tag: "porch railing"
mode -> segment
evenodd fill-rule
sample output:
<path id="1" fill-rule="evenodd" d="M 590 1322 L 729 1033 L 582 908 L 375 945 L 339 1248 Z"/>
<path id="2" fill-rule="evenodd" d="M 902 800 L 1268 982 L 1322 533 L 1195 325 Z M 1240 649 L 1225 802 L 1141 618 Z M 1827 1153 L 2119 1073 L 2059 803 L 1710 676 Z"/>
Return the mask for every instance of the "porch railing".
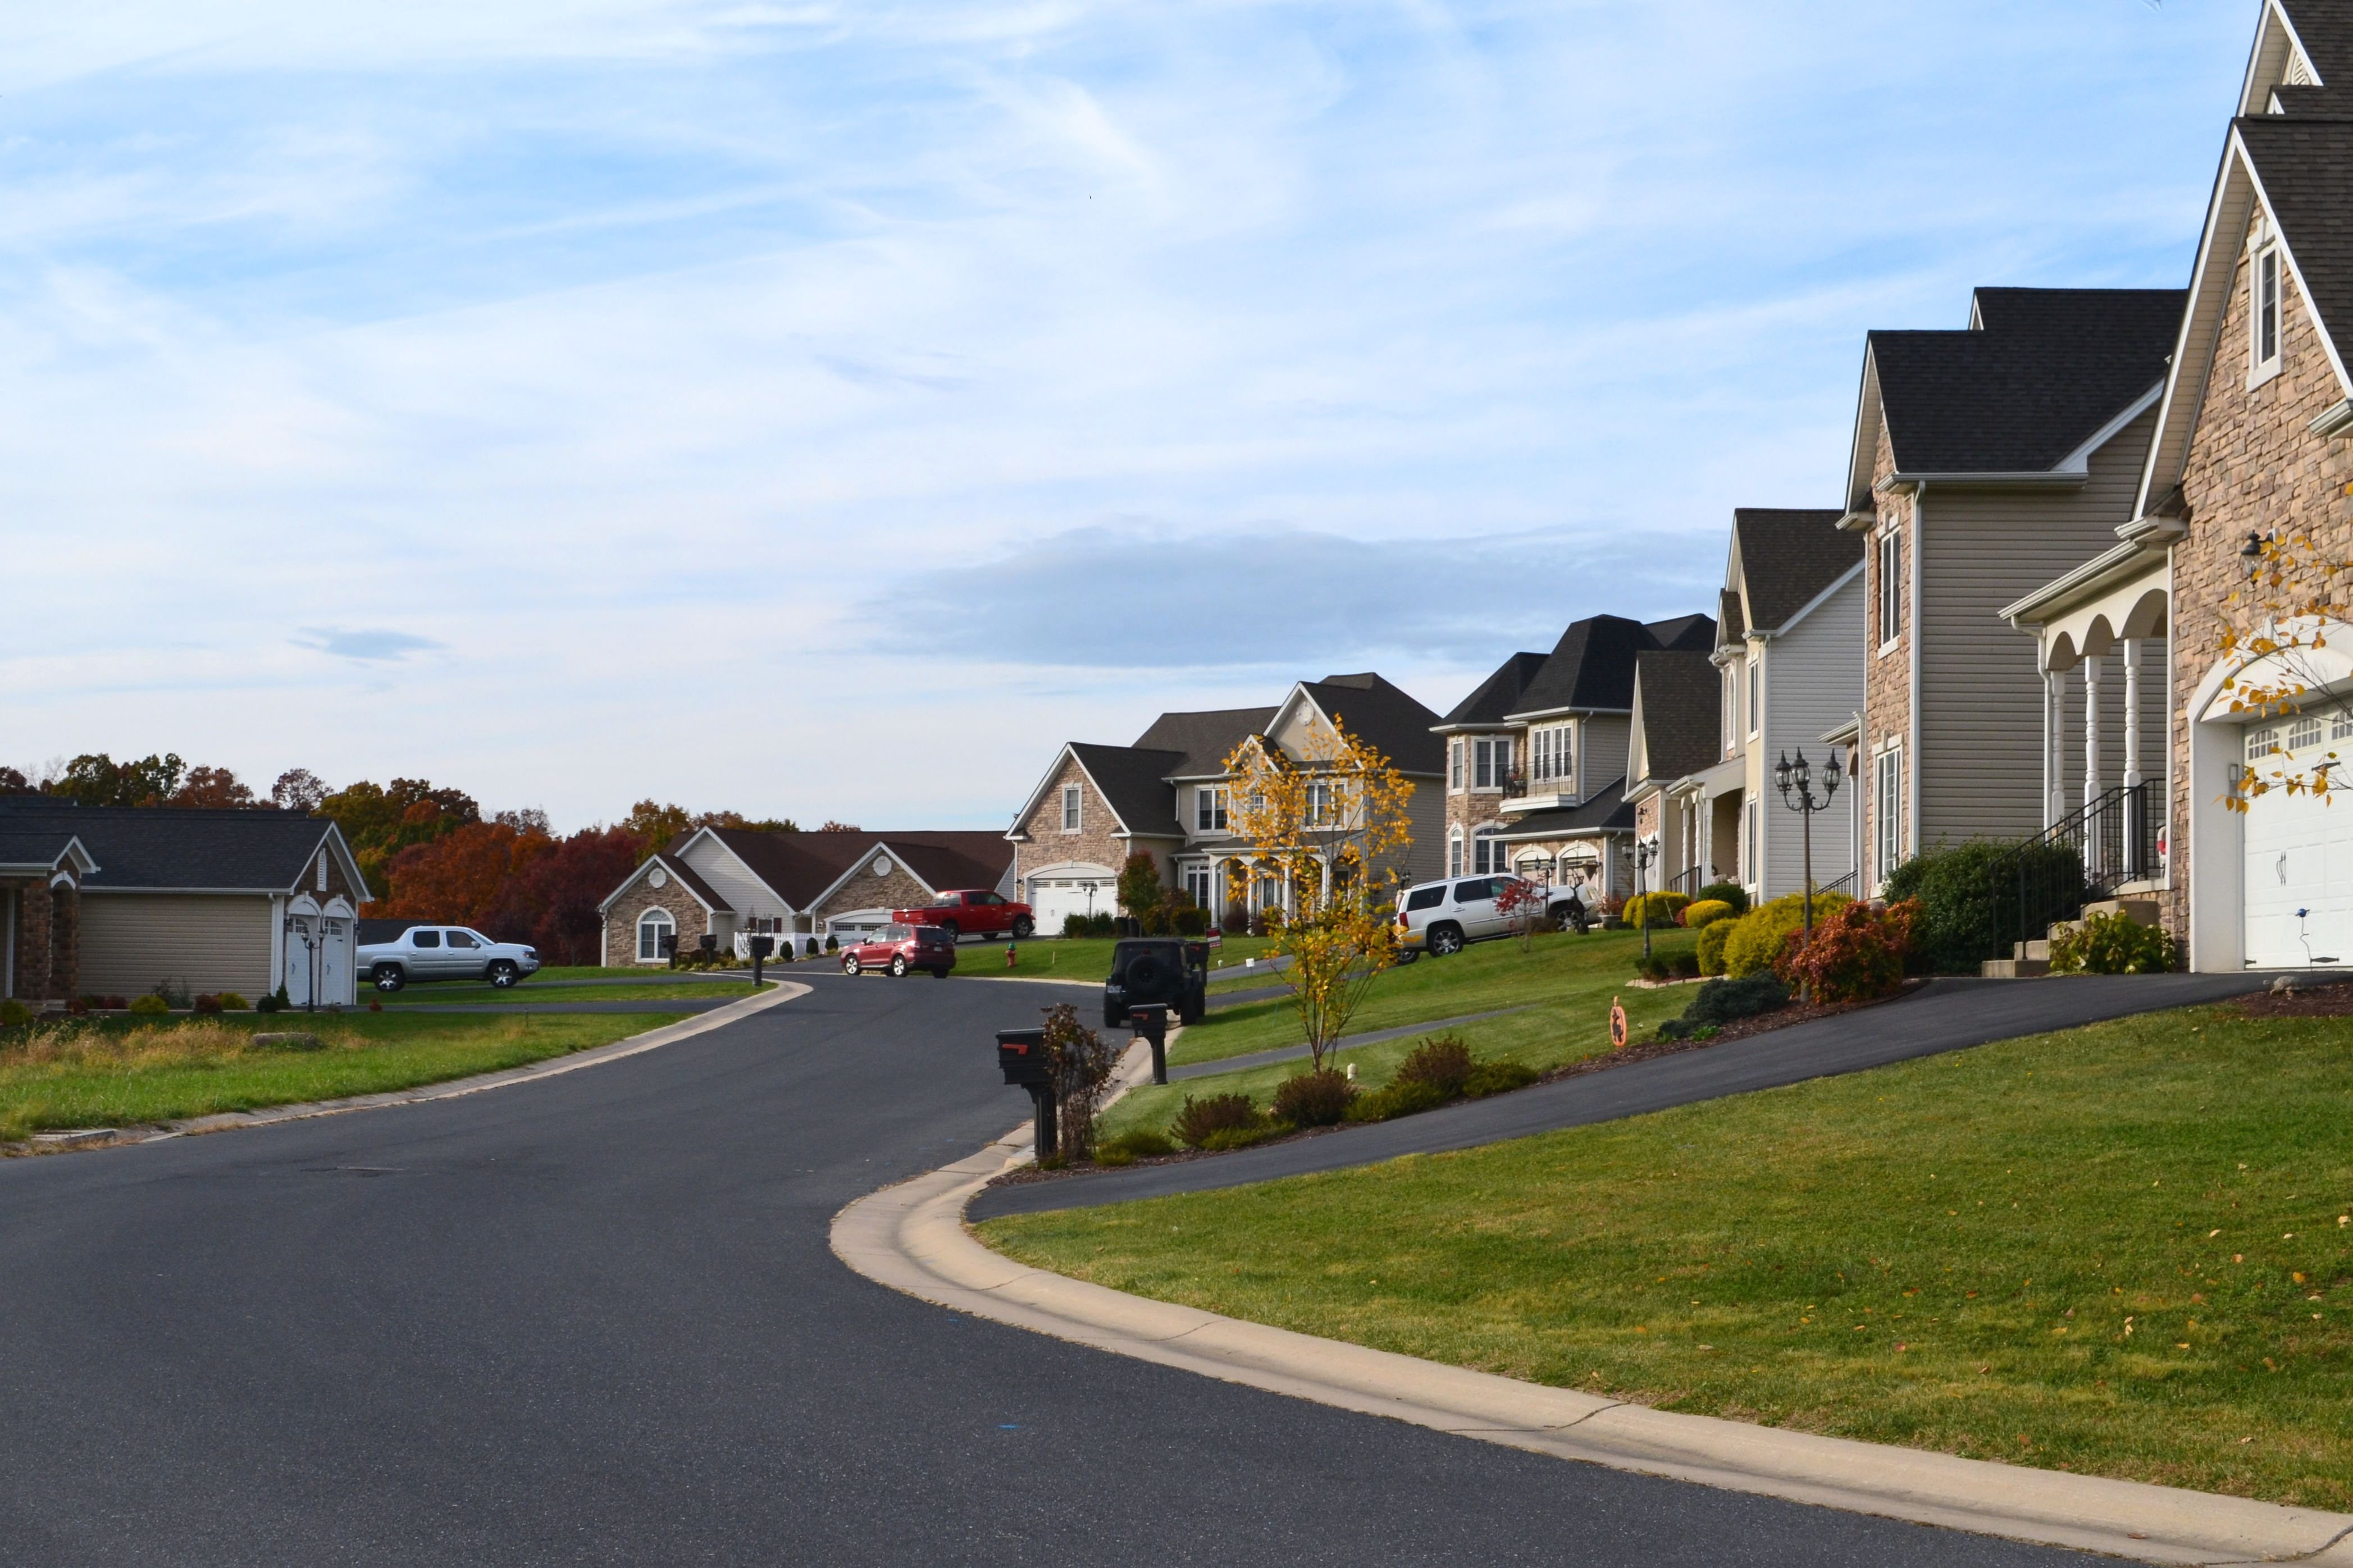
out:
<path id="1" fill-rule="evenodd" d="M 1831 882 L 1819 885 L 1816 890 L 1820 893 L 1836 893 L 1853 898 L 1858 882 L 1858 873 L 1855 869 L 1849 872 Z"/>
<path id="2" fill-rule="evenodd" d="M 2052 923 L 2077 919 L 2084 904 L 2109 897 L 2121 886 L 2158 874 L 2158 827 L 2152 784 L 2112 787 L 2036 837 L 2009 849 L 1995 859 L 1989 879 L 1991 949 L 1983 957 L 2010 957 L 2016 942 L 2043 938 Z"/>
<path id="3" fill-rule="evenodd" d="M 1704 875 L 1705 868 L 1693 867 L 1666 879 L 1663 890 L 1680 893 L 1689 897 L 1695 896 L 1699 889 L 1705 884 Z"/>

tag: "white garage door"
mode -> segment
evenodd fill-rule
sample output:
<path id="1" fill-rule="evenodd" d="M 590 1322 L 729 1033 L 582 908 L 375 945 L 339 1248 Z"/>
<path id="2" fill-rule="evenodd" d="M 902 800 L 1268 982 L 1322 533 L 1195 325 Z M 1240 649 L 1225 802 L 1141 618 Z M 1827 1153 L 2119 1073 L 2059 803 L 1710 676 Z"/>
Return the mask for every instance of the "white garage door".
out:
<path id="1" fill-rule="evenodd" d="M 2251 968 L 2353 966 L 2353 792 L 2316 797 L 2274 789 L 2250 801 L 2244 823 L 2244 956 Z"/>
<path id="2" fill-rule="evenodd" d="M 1030 900 L 1039 935 L 1059 936 L 1067 915 L 1115 912 L 1116 896 L 1115 878 L 1107 874 L 1102 876 L 1030 879 Z"/>

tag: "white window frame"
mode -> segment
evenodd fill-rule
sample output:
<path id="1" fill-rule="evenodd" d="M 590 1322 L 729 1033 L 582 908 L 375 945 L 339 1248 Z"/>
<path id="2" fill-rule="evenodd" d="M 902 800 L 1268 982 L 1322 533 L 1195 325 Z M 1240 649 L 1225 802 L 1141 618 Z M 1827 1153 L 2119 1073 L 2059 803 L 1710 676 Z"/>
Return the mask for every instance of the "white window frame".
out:
<path id="1" fill-rule="evenodd" d="M 2284 260 L 2281 247 L 2273 240 L 2258 247 L 2250 274 L 2250 387 L 2263 383 L 2280 374 L 2284 357 Z"/>
<path id="2" fill-rule="evenodd" d="M 1472 744 L 1472 793 L 1499 793 L 1504 788 L 1504 779 L 1509 770 L 1512 743 L 1508 737 L 1476 739 Z"/>
<path id="3" fill-rule="evenodd" d="M 1451 830 L 1449 843 L 1449 869 L 1447 874 L 1450 879 L 1465 875 L 1463 867 L 1464 856 L 1464 836 L 1461 828 L 1458 826 Z"/>
<path id="4" fill-rule="evenodd" d="M 1898 646 L 1903 633 L 1903 531 L 1900 521 L 1891 521 L 1882 532 L 1875 545 L 1875 567 L 1878 582 L 1878 651 L 1883 655 Z"/>
<path id="5" fill-rule="evenodd" d="M 1761 889 L 1761 801 L 1752 798 L 1747 804 L 1745 853 L 1746 881 L 1748 886 Z"/>
<path id="6" fill-rule="evenodd" d="M 1227 791 L 1224 786 L 1203 786 L 1197 789 L 1197 833 L 1225 832 L 1229 824 L 1229 805 Z"/>
<path id="7" fill-rule="evenodd" d="M 1761 656 L 1753 653 L 1746 658 L 1746 690 L 1748 735 L 1752 739 L 1757 738 L 1761 730 L 1761 705 L 1760 693 L 1761 673 Z"/>
<path id="8" fill-rule="evenodd" d="M 641 911 L 637 921 L 637 944 L 638 961 L 641 963 L 660 961 L 659 932 L 667 930 L 674 934 L 678 929 L 677 922 L 665 909 L 656 906 Z M 650 953 L 646 951 L 649 932 L 655 933 L 654 951 Z"/>
<path id="9" fill-rule="evenodd" d="M 1724 753 L 1728 756 L 1736 751 L 1738 738 L 1738 688 L 1736 679 L 1732 669 L 1727 666 L 1722 668 L 1722 738 Z"/>
<path id="10" fill-rule="evenodd" d="M 1883 748 L 1873 757 L 1873 788 L 1872 813 L 1874 882 L 1883 886 L 1894 868 L 1902 863 L 1904 846 L 1903 795 L 1903 746 L 1899 743 Z"/>
<path id="11" fill-rule="evenodd" d="M 1465 784 L 1465 742 L 1459 736 L 1452 739 L 1450 743 L 1450 793 L 1461 793 Z"/>
<path id="12" fill-rule="evenodd" d="M 1075 782 L 1062 785 L 1061 799 L 1061 833 L 1077 833 L 1083 830 L 1082 786 Z"/>
<path id="13" fill-rule="evenodd" d="M 1304 826 L 1313 827 L 1327 826 L 1332 808 L 1332 784 L 1326 780 L 1310 780 L 1305 788 Z"/>

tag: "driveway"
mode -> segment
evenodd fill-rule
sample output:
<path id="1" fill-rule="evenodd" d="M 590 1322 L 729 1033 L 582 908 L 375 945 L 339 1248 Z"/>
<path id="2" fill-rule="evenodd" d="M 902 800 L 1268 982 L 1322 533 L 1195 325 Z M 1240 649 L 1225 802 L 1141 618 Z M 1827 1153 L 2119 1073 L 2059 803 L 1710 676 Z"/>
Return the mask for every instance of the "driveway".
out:
<path id="1" fill-rule="evenodd" d="M 0 1162 L 0 1556 L 12 1563 L 201 1565 L 540 1564 L 1546 1564 L 1805 1568 L 1988 1568 L 2092 1560 L 1557 1461 L 1198 1377 L 944 1311 L 849 1274 L 827 1249 L 830 1216 L 853 1196 L 966 1153 L 1018 1121 L 1025 1101 L 997 1079 L 991 1033 L 1035 1020 L 1037 989 L 840 980 L 809 967 L 815 994 L 679 1045 L 543 1081 L 451 1100 L 118 1150 Z"/>

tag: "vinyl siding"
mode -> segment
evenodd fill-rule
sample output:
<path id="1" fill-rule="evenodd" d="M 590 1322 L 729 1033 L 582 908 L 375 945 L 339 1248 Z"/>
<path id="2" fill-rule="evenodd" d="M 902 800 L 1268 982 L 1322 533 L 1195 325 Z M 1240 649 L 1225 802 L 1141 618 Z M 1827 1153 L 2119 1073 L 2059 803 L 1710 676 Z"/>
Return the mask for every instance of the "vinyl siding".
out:
<path id="1" fill-rule="evenodd" d="M 716 914 L 710 919 L 711 930 L 724 941 L 732 938 L 737 921 L 751 914 L 779 915 L 793 912 L 730 850 L 715 838 L 702 838 L 691 845 L 682 858 L 731 908 L 733 914 Z"/>
<path id="2" fill-rule="evenodd" d="M 1447 795 L 1441 781 L 1416 781 L 1408 807 L 1413 841 L 1405 853 L 1405 874 L 1410 882 L 1432 881 L 1445 876 Z"/>
<path id="3" fill-rule="evenodd" d="M 1757 777 L 1759 796 L 1765 803 L 1765 896 L 1769 899 L 1802 889 L 1805 827 L 1796 812 L 1784 805 L 1771 779 L 1771 764 L 1785 753 L 1794 758 L 1800 750 L 1818 766 L 1816 794 L 1820 794 L 1819 764 L 1829 753 L 1818 736 L 1850 719 L 1863 701 L 1864 593 L 1862 574 L 1858 574 L 1831 599 L 1814 610 L 1788 635 L 1768 643 L 1765 665 L 1767 731 L 1761 739 Z M 1852 870 L 1856 780 L 1842 780 L 1828 807 L 1812 817 L 1813 876 L 1817 883 L 1830 883 Z"/>
<path id="4" fill-rule="evenodd" d="M 149 992 L 167 979 L 195 994 L 235 991 L 251 1000 L 271 993 L 277 984 L 270 972 L 272 914 L 269 898 L 251 895 L 142 894 L 86 891 L 81 895 L 80 988 L 84 994 L 133 995 Z"/>
<path id="5" fill-rule="evenodd" d="M 1576 760 L 1579 797 L 1588 798 L 1624 776 L 1631 744 L 1631 721 L 1630 715 L 1597 715 L 1581 720 L 1577 727 L 1581 752 Z"/>
<path id="6" fill-rule="evenodd" d="M 2091 457 L 2089 482 L 2078 491 L 2025 494 L 1960 490 L 1930 485 L 1921 499 L 1922 599 L 1914 631 L 1920 640 L 1919 754 L 1906 761 L 1915 773 L 1919 815 L 1911 840 L 1914 852 L 1978 837 L 2016 837 L 2042 828 L 2042 691 L 2034 640 L 2000 617 L 1999 610 L 2116 544 L 2115 529 L 2130 519 L 2141 466 L 2156 419 L 2152 409 Z"/>

